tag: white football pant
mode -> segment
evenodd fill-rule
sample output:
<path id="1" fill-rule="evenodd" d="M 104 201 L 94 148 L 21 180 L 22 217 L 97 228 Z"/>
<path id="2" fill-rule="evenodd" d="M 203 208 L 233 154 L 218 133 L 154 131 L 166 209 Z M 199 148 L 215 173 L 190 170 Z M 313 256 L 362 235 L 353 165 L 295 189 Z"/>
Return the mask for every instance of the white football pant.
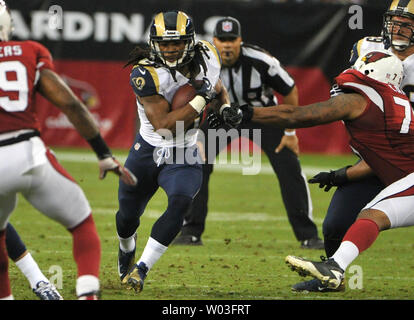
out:
<path id="1" fill-rule="evenodd" d="M 0 230 L 5 229 L 10 215 L 17 205 L 17 193 L 21 193 L 35 208 L 50 218 L 58 222 L 68 229 L 72 228 L 81 223 L 91 213 L 91 209 L 87 200 L 82 190 L 57 161 L 39 137 L 33 137 L 28 140 L 10 145 L 0 147 Z"/>
<path id="2" fill-rule="evenodd" d="M 370 202 L 366 205 L 364 209 L 375 209 L 384 212 L 391 222 L 391 228 L 414 226 L 414 172 L 405 177 L 393 183 L 384 189 Z"/>

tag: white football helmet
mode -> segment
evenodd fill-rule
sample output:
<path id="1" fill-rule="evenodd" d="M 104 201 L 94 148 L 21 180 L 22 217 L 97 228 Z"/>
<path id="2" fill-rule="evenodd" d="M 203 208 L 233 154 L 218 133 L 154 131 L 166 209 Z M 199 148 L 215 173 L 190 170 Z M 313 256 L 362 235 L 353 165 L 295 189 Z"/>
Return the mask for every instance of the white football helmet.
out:
<path id="1" fill-rule="evenodd" d="M 398 88 L 399 88 L 402 82 L 404 75 L 404 71 L 402 61 L 396 56 L 390 52 L 385 50 L 376 50 L 360 56 L 356 61 L 353 67 L 355 69 L 367 76 L 378 81 L 389 84 L 393 85 Z"/>
<path id="2" fill-rule="evenodd" d="M 11 16 L 9 10 L 6 5 L 6 3 L 2 0 L 0 0 L 0 41 L 6 41 L 10 40 L 10 36 L 13 30 L 12 21 Z"/>

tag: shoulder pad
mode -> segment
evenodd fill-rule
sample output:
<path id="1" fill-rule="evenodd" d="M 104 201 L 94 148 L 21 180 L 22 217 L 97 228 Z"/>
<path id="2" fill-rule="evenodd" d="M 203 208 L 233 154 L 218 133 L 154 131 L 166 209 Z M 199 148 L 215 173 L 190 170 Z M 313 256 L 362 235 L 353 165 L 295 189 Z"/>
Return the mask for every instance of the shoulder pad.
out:
<path id="1" fill-rule="evenodd" d="M 141 65 L 137 65 L 133 67 L 130 77 L 130 84 L 137 95 L 141 97 L 153 95 L 158 94 L 159 90 L 159 78 L 157 73 L 154 67 Z"/>
<path id="2" fill-rule="evenodd" d="M 204 40 L 200 40 L 200 42 L 206 50 L 211 51 L 216 57 L 221 67 L 221 58 L 219 53 L 217 49 L 213 44 L 208 41 Z"/>
<path id="3" fill-rule="evenodd" d="M 351 50 L 349 62 L 350 67 L 351 66 L 355 63 L 359 56 L 360 52 L 360 48 L 362 43 L 364 39 L 362 39 L 360 40 L 354 44 Z"/>
<path id="4" fill-rule="evenodd" d="M 361 39 L 357 42 L 354 45 L 351 51 L 350 61 L 349 62 L 352 66 L 361 54 L 361 51 L 364 51 L 373 46 L 375 49 L 378 45 L 383 43 L 383 38 L 381 37 L 369 36 L 370 37 L 365 37 Z"/>

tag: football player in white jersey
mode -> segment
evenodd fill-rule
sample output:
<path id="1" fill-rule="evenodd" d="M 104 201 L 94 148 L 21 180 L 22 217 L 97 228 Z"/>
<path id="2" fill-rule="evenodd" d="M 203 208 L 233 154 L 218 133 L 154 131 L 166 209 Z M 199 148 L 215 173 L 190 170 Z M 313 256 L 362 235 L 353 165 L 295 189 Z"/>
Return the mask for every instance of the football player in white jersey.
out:
<path id="1" fill-rule="evenodd" d="M 322 172 L 312 178 L 309 182 L 318 184 L 327 191 L 333 186 L 338 186 L 332 198 L 323 223 L 324 244 L 327 257 L 331 257 L 339 247 L 342 239 L 348 229 L 354 222 L 358 214 L 365 205 L 373 199 L 384 186 L 380 180 L 375 176 L 356 181 L 348 181 L 347 172 L 348 166 L 338 170 L 329 172 Z M 356 42 L 351 51 L 350 65 L 353 65 L 358 58 L 368 52 L 376 50 L 388 50 L 396 55 L 403 62 L 404 74 L 401 87 L 408 97 L 412 105 L 414 104 L 414 0 L 393 0 L 389 8 L 384 14 L 382 36 L 378 37 L 366 37 Z M 292 290 L 297 291 L 322 292 L 341 291 L 345 289 L 344 281 L 338 288 L 332 289 L 324 285 L 317 279 L 298 283 L 292 286 Z"/>
<path id="2" fill-rule="evenodd" d="M 119 201 L 119 209 L 116 215 L 116 223 L 119 243 L 118 269 L 121 282 L 139 292 L 143 289 L 144 281 L 148 272 L 162 255 L 181 229 L 184 217 L 200 187 L 202 179 L 201 161 L 196 143 L 198 131 L 194 127 L 205 106 L 215 98 L 219 106 L 229 104 L 228 95 L 219 78 L 221 65 L 220 57 L 215 47 L 207 41 L 196 42 L 193 22 L 189 16 L 180 10 L 157 13 L 150 28 L 149 48 L 138 47 L 133 50 L 127 65 L 133 65 L 130 77 L 130 84 L 136 97 L 141 127 L 124 166 L 132 171 L 138 179 L 138 186 L 132 187 L 120 182 L 118 195 Z M 160 186 L 168 195 L 168 205 L 166 210 L 154 224 L 150 236 L 141 256 L 135 265 L 136 232 L 142 215 L 148 203 Z M 202 84 L 196 88 L 196 96 L 188 103 L 181 108 L 172 111 L 170 105 L 175 93 L 183 84 L 195 83 L 197 79 Z"/>
<path id="3" fill-rule="evenodd" d="M 382 49 L 387 49 L 393 53 L 402 60 L 405 72 L 405 76 L 401 87 L 410 99 L 411 103 L 414 104 L 414 1 L 410 0 L 394 0 L 391 4 L 388 10 L 384 15 L 383 29 L 381 37 L 366 37 L 358 41 L 354 46 L 351 52 L 350 64 L 353 65 L 357 58 L 365 53 L 375 50 Z"/>

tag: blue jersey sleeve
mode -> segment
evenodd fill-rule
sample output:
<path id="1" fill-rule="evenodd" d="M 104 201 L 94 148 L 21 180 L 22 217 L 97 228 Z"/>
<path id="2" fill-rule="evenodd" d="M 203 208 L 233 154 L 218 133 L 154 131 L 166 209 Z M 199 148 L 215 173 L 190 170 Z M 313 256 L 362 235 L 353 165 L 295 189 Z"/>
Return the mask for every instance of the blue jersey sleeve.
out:
<path id="1" fill-rule="evenodd" d="M 130 77 L 130 84 L 135 94 L 141 97 L 149 96 L 158 94 L 159 90 L 159 83 L 158 76 L 156 72 L 154 67 L 139 66 L 135 66 L 132 71 Z"/>

